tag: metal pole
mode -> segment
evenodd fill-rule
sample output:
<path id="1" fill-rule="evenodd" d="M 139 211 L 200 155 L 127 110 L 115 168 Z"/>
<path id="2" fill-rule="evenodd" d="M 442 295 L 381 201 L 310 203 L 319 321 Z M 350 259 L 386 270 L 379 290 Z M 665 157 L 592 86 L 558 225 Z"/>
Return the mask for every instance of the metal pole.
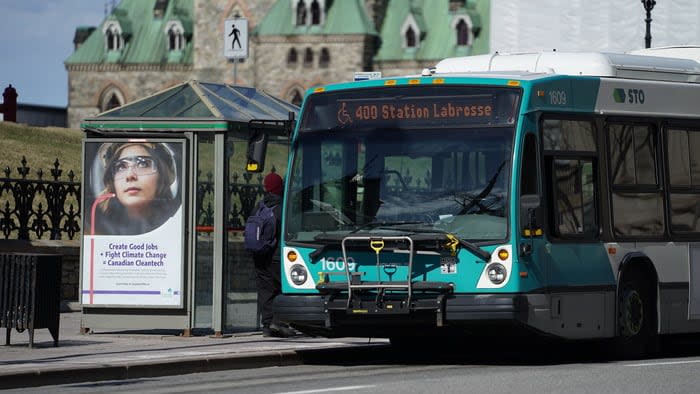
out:
<path id="1" fill-rule="evenodd" d="M 223 337 L 223 284 L 224 266 L 226 259 L 226 244 L 227 240 L 226 221 L 226 214 L 224 201 L 227 197 L 225 190 L 225 167 L 226 163 L 225 158 L 225 134 L 217 133 L 214 139 L 215 165 L 214 174 L 214 199 L 215 203 L 214 214 L 214 250 L 212 272 L 213 276 L 212 288 L 212 328 L 214 331 L 214 337 Z"/>
<path id="2" fill-rule="evenodd" d="M 233 76 L 234 76 L 233 80 L 233 84 L 236 85 L 237 83 L 237 68 L 238 58 L 234 58 L 233 60 L 234 64 L 234 69 L 233 67 L 234 72 Z"/>
<path id="3" fill-rule="evenodd" d="M 656 4 L 656 0 L 641 0 L 646 12 L 646 17 L 645 21 L 646 25 L 645 44 L 645 48 L 651 48 L 651 28 L 650 30 L 652 20 L 651 16 L 651 12 Z"/>

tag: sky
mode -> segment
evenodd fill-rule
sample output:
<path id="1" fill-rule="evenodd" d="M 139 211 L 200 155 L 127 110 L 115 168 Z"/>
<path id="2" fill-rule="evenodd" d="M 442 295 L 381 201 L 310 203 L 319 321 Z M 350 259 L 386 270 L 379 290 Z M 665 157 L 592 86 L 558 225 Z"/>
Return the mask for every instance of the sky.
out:
<path id="1" fill-rule="evenodd" d="M 19 103 L 63 107 L 67 106 L 67 92 L 68 78 L 63 61 L 73 52 L 73 41 L 75 30 L 78 26 L 97 26 L 103 21 L 105 13 L 105 3 L 112 4 L 110 0 L 0 0 L 0 93 L 10 84 L 17 89 Z"/>

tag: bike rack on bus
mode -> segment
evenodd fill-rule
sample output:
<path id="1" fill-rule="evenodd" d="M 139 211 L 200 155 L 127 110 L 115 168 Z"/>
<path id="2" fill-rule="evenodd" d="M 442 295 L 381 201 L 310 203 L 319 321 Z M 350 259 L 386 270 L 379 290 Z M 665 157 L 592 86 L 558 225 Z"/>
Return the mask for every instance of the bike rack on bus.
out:
<path id="1" fill-rule="evenodd" d="M 413 263 L 414 247 L 413 240 L 408 236 L 387 236 L 381 237 L 359 236 L 352 236 L 343 238 L 341 245 L 344 261 L 348 261 L 346 245 L 346 241 L 360 241 L 365 240 L 369 241 L 371 248 L 376 252 L 377 270 L 377 281 L 373 282 L 364 282 L 360 280 L 355 283 L 355 276 L 350 271 L 349 263 L 345 265 L 347 279 L 348 293 L 347 308 L 350 308 L 353 294 L 353 290 L 370 289 L 377 289 L 377 300 L 378 302 L 385 289 L 406 289 L 407 293 L 406 305 L 410 305 L 412 294 L 411 276 L 413 271 Z M 388 283 L 382 281 L 379 274 L 380 264 L 379 256 L 384 246 L 384 241 L 407 241 L 409 243 L 407 275 L 406 281 L 388 281 Z"/>
<path id="2" fill-rule="evenodd" d="M 348 251 L 348 242 L 367 241 L 371 249 L 375 251 L 376 257 L 377 281 L 362 281 L 360 272 L 352 272 L 349 264 L 345 264 L 345 272 L 336 274 L 346 276 L 346 280 L 332 281 L 329 277 L 335 273 L 326 273 L 316 287 L 324 296 L 324 302 L 326 310 L 326 327 L 332 327 L 332 316 L 331 311 L 345 310 L 349 315 L 372 314 L 402 314 L 414 311 L 434 311 L 436 315 L 436 326 L 443 326 L 445 317 L 444 311 L 446 298 L 456 290 L 454 282 L 430 281 L 412 281 L 415 250 L 416 246 L 415 241 L 409 236 L 347 236 L 341 242 L 343 261 L 350 261 Z M 382 264 L 380 260 L 380 253 L 384 248 L 385 241 L 393 242 L 400 241 L 408 241 L 409 249 L 400 248 L 402 254 L 408 253 L 406 280 L 392 280 L 393 274 L 387 273 L 386 268 L 397 263 Z M 368 307 L 364 304 L 362 290 L 376 290 L 376 296 L 373 307 Z M 405 298 L 398 299 L 384 290 L 406 290 Z M 425 298 L 413 298 L 416 292 L 428 292 L 436 294 L 435 299 Z M 389 275 L 389 281 L 381 281 L 380 267 L 385 267 L 385 273 Z M 335 298 L 347 290 L 347 300 L 338 297 L 336 304 Z"/>

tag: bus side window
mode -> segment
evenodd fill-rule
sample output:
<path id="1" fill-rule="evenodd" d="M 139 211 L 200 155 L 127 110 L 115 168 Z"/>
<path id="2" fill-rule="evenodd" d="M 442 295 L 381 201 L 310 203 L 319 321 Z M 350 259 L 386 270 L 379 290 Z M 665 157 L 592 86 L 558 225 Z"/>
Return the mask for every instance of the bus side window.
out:
<path id="1" fill-rule="evenodd" d="M 598 232 L 595 198 L 595 184 L 594 161 L 587 159 L 554 159 L 548 162 L 552 170 L 555 229 L 556 234 L 562 236 L 580 236 L 595 237 Z"/>
<path id="2" fill-rule="evenodd" d="M 520 193 L 521 195 L 538 194 L 538 174 L 537 155 L 536 138 L 534 134 L 527 134 L 525 140 L 521 168 L 521 174 Z"/>
<path id="3" fill-rule="evenodd" d="M 539 185 L 538 168 L 537 143 L 535 134 L 526 134 L 522 158 L 520 180 L 520 197 L 531 195 L 539 196 L 538 183 Z M 535 224 L 528 209 L 521 207 L 520 212 L 520 228 L 523 229 Z M 534 218 L 534 221 L 541 224 L 541 220 Z"/>
<path id="4" fill-rule="evenodd" d="M 596 201 L 597 189 L 597 165 L 598 155 L 595 136 L 596 130 L 592 120 L 583 120 L 547 118 L 540 123 L 543 134 L 544 164 L 544 180 L 547 185 L 548 222 L 553 236 L 564 238 L 597 239 L 599 233 L 598 214 Z"/>

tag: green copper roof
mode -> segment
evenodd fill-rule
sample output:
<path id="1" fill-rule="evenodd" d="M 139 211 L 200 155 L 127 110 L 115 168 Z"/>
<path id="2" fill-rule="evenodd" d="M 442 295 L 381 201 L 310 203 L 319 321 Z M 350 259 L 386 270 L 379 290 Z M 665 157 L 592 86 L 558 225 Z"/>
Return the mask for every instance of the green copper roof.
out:
<path id="1" fill-rule="evenodd" d="M 298 113 L 298 107 L 283 101 L 262 91 L 253 88 L 223 84 L 192 81 L 188 81 L 145 98 L 100 114 L 85 122 L 98 122 L 105 119 L 114 120 L 118 119 L 151 118 L 196 118 L 217 119 L 236 122 L 247 122 L 253 119 L 276 120 L 287 120 L 289 112 Z"/>
<path id="2" fill-rule="evenodd" d="M 296 11 L 289 0 L 278 0 L 258 26 L 254 30 L 253 34 L 262 36 L 271 35 L 331 35 L 356 34 L 377 35 L 377 31 L 365 12 L 363 0 L 326 0 L 327 9 L 325 21 L 320 25 L 313 25 L 296 26 Z"/>
<path id="3" fill-rule="evenodd" d="M 153 10 L 157 0 L 122 0 L 109 16 L 92 33 L 78 49 L 66 59 L 65 64 L 92 64 L 109 63 L 132 64 L 192 64 L 193 0 L 169 0 L 162 17 L 155 17 Z M 125 39 L 125 46 L 120 50 L 107 52 L 103 30 L 104 24 L 114 20 L 118 21 L 122 30 L 122 34 Z M 182 51 L 169 51 L 167 47 L 168 37 L 165 31 L 166 25 L 172 21 L 179 21 L 183 27 L 187 43 Z"/>
<path id="4" fill-rule="evenodd" d="M 386 61 L 415 60 L 419 61 L 428 60 L 440 60 L 447 57 L 484 54 L 489 52 L 489 26 L 483 22 L 489 20 L 489 0 L 466 0 L 465 5 L 454 11 L 450 11 L 448 1 L 422 0 L 389 0 L 383 25 L 380 33 L 382 44 L 374 60 L 379 62 Z M 479 36 L 474 38 L 471 46 L 457 46 L 457 36 L 452 22 L 461 15 L 468 15 L 472 23 L 472 29 L 479 28 Z M 403 33 L 402 28 L 407 20 L 411 14 L 422 34 L 418 37 L 419 47 L 409 48 L 403 48 Z"/>

